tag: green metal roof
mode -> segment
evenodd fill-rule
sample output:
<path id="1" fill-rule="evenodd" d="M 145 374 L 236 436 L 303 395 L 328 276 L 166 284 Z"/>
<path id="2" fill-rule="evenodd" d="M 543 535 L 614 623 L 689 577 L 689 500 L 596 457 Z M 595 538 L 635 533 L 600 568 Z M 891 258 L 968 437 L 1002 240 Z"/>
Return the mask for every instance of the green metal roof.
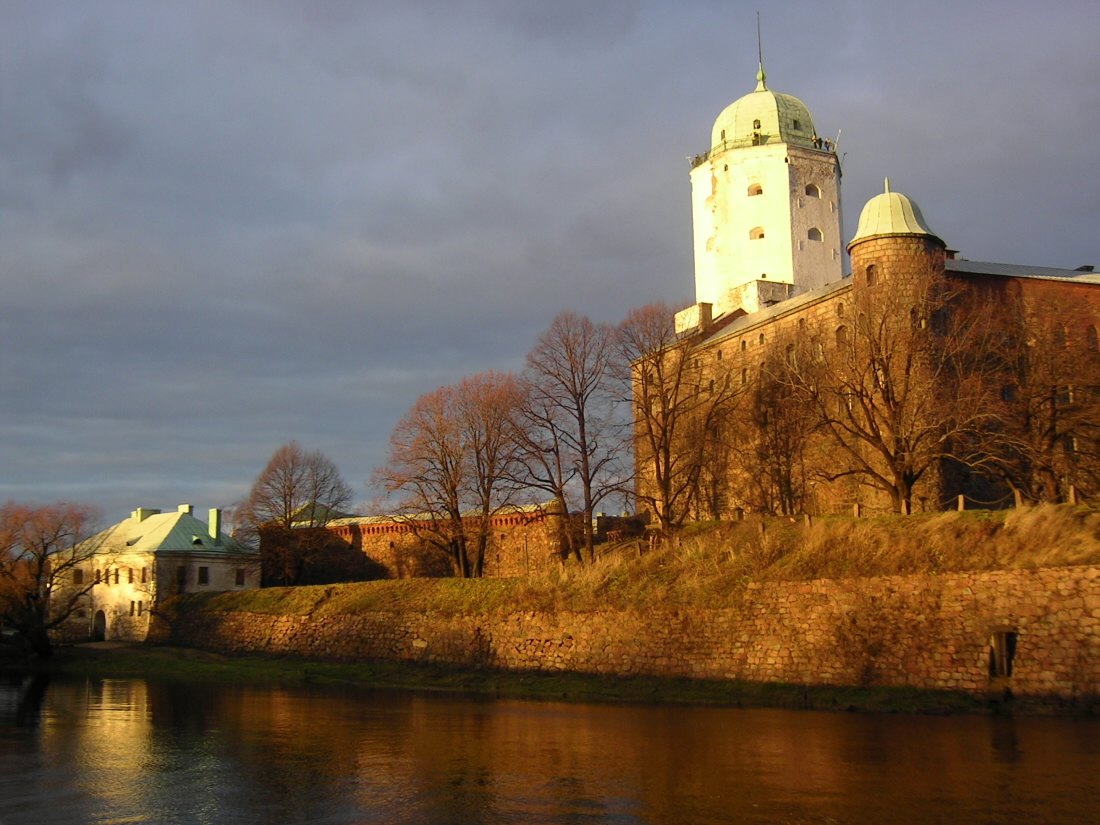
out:
<path id="1" fill-rule="evenodd" d="M 209 532 L 208 525 L 191 515 L 189 507 L 183 506 L 177 512 L 162 513 L 139 509 L 128 518 L 103 531 L 87 541 L 100 544 L 105 551 L 129 553 L 158 552 L 235 555 L 252 551 L 219 530 L 216 542 Z"/>
<path id="2" fill-rule="evenodd" d="M 761 145 L 776 143 L 787 143 L 812 148 L 815 130 L 810 112 L 803 102 L 792 96 L 773 92 L 766 87 L 765 77 L 761 70 L 756 90 L 732 103 L 716 119 L 712 132 L 712 152 L 728 146 Z"/>
<path id="3" fill-rule="evenodd" d="M 848 250 L 859 241 L 875 236 L 890 235 L 924 235 L 940 240 L 928 226 L 917 204 L 903 194 L 890 191 L 889 179 L 885 179 L 885 193 L 876 196 L 867 202 L 861 213 L 856 233 L 848 245 Z"/>

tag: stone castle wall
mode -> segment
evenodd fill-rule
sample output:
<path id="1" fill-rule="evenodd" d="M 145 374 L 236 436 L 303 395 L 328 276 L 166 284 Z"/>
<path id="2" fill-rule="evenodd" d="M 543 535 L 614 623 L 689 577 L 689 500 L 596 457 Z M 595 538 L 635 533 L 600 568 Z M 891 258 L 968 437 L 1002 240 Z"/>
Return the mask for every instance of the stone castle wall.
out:
<path id="1" fill-rule="evenodd" d="M 343 519 L 326 528 L 356 551 L 362 553 L 375 564 L 384 578 L 442 577 L 455 575 L 452 566 L 444 552 L 424 537 L 430 530 L 430 524 L 375 517 L 366 517 L 361 519 Z M 490 521 L 490 539 L 484 561 L 485 577 L 512 577 L 543 573 L 562 564 L 562 517 L 542 510 L 532 510 L 494 515 Z"/>
<path id="2" fill-rule="evenodd" d="M 282 616 L 183 609 L 162 627 L 163 638 L 177 644 L 237 654 L 258 653 L 337 661 L 379 660 L 518 671 L 569 671 L 598 674 L 725 679 L 817 685 L 882 685 L 980 692 L 1008 687 L 1017 695 L 1066 699 L 1095 698 L 1100 686 L 1100 567 L 1074 567 L 854 580 L 749 584 L 725 609 L 674 608 L 623 612 L 520 612 L 502 616 L 366 613 L 354 615 Z M 1015 649 L 1011 677 L 994 679 L 990 672 L 991 645 L 996 634 L 1011 634 Z"/>

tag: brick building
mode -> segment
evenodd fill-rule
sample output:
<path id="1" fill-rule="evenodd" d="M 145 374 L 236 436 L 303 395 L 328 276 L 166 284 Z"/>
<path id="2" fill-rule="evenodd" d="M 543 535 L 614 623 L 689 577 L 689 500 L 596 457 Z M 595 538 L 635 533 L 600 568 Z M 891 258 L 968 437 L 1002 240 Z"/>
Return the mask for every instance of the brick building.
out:
<path id="1" fill-rule="evenodd" d="M 680 508 L 686 518 L 731 518 L 744 511 L 847 513 L 856 503 L 872 511 L 935 510 L 957 505 L 961 494 L 971 506 L 1003 506 L 1015 497 L 1060 501 L 1078 494 L 1100 494 L 1096 461 L 1100 399 L 1100 277 L 1089 267 L 1073 270 L 978 262 L 960 259 L 928 225 L 916 203 L 889 188 L 864 205 L 855 234 L 847 245 L 852 272 L 841 274 L 840 168 L 832 145 L 818 137 L 808 109 L 797 99 L 769 91 L 761 68 L 756 90 L 727 107 L 714 124 L 711 150 L 695 157 L 691 171 L 697 303 L 678 313 L 667 354 L 687 362 L 703 423 L 683 435 L 681 448 L 701 455 L 693 495 Z M 635 454 L 639 499 L 653 498 L 656 461 L 643 445 Z M 641 360 L 635 364 L 636 382 L 652 381 Z"/>

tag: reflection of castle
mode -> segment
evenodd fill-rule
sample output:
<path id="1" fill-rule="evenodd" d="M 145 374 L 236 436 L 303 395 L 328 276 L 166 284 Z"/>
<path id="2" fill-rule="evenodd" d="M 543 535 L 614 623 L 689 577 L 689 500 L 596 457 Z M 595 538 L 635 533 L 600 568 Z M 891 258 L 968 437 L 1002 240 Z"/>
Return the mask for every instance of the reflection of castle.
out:
<path id="1" fill-rule="evenodd" d="M 691 437 L 713 440 L 689 513 L 696 518 L 729 517 L 739 510 L 835 512 L 856 503 L 882 509 L 939 509 L 954 503 L 958 493 L 992 504 L 1015 488 L 1032 497 L 1059 500 L 1077 491 L 1097 492 L 1094 468 L 1096 404 L 1100 277 L 1087 268 L 1068 270 L 959 260 L 929 228 L 915 202 L 888 189 L 865 204 L 854 237 L 847 243 L 853 274 L 843 277 L 840 169 L 833 145 L 819 138 L 807 107 L 798 99 L 769 90 L 761 68 L 756 89 L 727 107 L 714 123 L 710 150 L 693 158 L 691 174 L 697 304 L 676 314 L 676 333 L 695 370 L 698 389 L 728 403 L 727 418 Z M 982 474 L 964 469 L 948 458 L 963 436 L 939 433 L 941 455 L 916 477 L 899 482 L 903 492 L 888 495 L 887 484 L 868 483 L 874 473 L 890 475 L 873 440 L 895 441 L 888 449 L 933 451 L 927 444 L 904 444 L 915 425 L 907 416 L 962 416 L 960 395 L 970 391 L 958 358 L 946 367 L 950 335 L 927 325 L 950 318 L 957 328 L 964 311 L 972 316 L 982 308 L 1000 331 L 984 343 L 983 360 L 1000 359 L 1000 367 L 984 373 L 987 406 L 974 415 L 1017 439 L 1005 452 L 989 456 Z M 905 346 L 914 347 L 907 380 L 928 380 L 927 398 L 890 399 L 889 376 Z M 637 457 L 639 492 L 652 492 L 653 469 L 643 449 Z M 891 414 L 860 414 L 860 404 L 896 405 Z M 811 408 L 832 375 L 834 398 L 820 399 L 819 416 Z M 795 362 L 804 374 L 802 387 L 792 387 Z M 936 340 L 940 353 L 916 352 Z M 794 432 L 794 420 L 805 415 L 802 433 Z"/>

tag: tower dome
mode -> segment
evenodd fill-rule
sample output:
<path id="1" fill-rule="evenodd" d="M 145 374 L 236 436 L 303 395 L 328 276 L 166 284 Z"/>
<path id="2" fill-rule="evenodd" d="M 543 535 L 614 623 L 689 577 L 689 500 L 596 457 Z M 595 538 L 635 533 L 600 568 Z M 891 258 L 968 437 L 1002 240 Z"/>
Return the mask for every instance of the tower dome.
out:
<path id="1" fill-rule="evenodd" d="M 712 148 L 717 149 L 774 143 L 787 143 L 812 148 L 815 131 L 809 110 L 802 101 L 790 95 L 775 93 L 767 88 L 764 73 L 760 70 L 756 89 L 726 107 L 716 119 L 712 132 Z"/>
<path id="2" fill-rule="evenodd" d="M 871 237 L 889 235 L 922 235 L 929 236 L 943 243 L 927 225 L 919 207 L 916 203 L 903 194 L 890 191 L 889 179 L 886 179 L 884 193 L 877 195 L 867 202 L 861 213 L 856 233 L 848 245 L 849 250 L 857 243 Z"/>

